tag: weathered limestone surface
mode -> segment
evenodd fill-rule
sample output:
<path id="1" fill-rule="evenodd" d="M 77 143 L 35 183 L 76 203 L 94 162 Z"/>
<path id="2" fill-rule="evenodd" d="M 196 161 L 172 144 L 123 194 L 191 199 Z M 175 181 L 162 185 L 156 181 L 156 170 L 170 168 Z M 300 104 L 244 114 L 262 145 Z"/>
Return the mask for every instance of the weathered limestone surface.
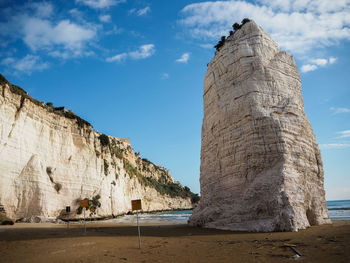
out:
<path id="1" fill-rule="evenodd" d="M 5 79 L 0 82 L 0 204 L 5 208 L 7 216 L 13 219 L 26 218 L 37 216 L 49 218 L 59 216 L 67 205 L 71 205 L 72 217 L 78 216 L 75 213 L 78 206 L 77 199 L 91 198 L 100 194 L 101 207 L 97 209 L 97 216 L 119 215 L 131 210 L 130 199 L 142 199 L 144 211 L 179 209 L 187 209 L 192 207 L 190 198 L 174 197 L 163 195 L 142 181 L 140 176 L 133 174 L 125 167 L 125 163 L 129 164 L 145 177 L 150 177 L 162 183 L 174 182 L 168 171 L 147 161 L 141 159 L 139 154 L 135 154 L 128 140 L 116 138 L 109 136 L 110 143 L 113 147 L 101 145 L 99 138 L 100 134 L 96 132 L 88 125 L 79 125 L 75 119 L 70 119 L 53 112 L 49 112 L 47 108 L 34 103 L 29 99 L 10 91 L 10 85 Z M 58 192 L 55 188 L 59 183 L 62 187 Z M 117 153 L 112 152 L 117 149 Z"/>
<path id="2" fill-rule="evenodd" d="M 190 224 L 204 227 L 245 231 L 295 231 L 314 225 L 330 223 L 325 199 L 323 166 L 319 149 L 311 126 L 304 112 L 299 73 L 292 56 L 280 50 L 268 34 L 253 21 L 245 24 L 228 39 L 209 64 L 204 81 L 204 116 L 202 128 L 201 169 L 200 179 L 201 191 L 201 199 L 190 220 Z"/>

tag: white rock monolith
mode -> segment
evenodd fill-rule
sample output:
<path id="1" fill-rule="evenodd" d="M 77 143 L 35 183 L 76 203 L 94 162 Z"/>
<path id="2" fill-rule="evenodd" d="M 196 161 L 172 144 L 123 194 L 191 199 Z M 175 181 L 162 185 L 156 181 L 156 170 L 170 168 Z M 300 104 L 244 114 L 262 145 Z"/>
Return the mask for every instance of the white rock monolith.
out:
<path id="1" fill-rule="evenodd" d="M 279 50 L 278 46 L 263 29 L 254 22 L 250 21 L 228 38 L 208 66 L 204 81 L 204 116 L 202 128 L 201 163 L 200 179 L 201 191 L 201 200 L 189 221 L 191 225 L 213 228 L 243 231 L 295 231 L 314 225 L 330 223 L 325 199 L 323 166 L 319 149 L 311 126 L 305 114 L 301 90 L 301 83 L 297 67 L 291 55 Z"/>

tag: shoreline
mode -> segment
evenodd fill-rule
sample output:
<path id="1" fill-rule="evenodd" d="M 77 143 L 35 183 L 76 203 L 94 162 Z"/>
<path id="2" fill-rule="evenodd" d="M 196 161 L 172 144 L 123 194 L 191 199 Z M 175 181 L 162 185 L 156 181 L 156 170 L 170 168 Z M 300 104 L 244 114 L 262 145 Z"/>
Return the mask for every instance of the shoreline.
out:
<path id="1" fill-rule="evenodd" d="M 29 228 L 67 228 L 67 222 L 60 223 L 48 222 L 41 222 L 37 223 L 33 222 L 19 222 L 12 225 L 0 225 L 0 231 L 6 229 Z M 103 227 L 131 227 L 136 226 L 136 222 L 129 221 L 115 222 L 109 221 L 118 218 L 111 218 L 113 219 L 108 219 L 103 222 L 103 220 L 86 220 L 86 228 Z M 331 219 L 332 224 L 327 224 L 316 226 L 311 226 L 305 229 L 302 229 L 296 232 L 253 232 L 224 230 L 211 228 L 207 228 L 193 227 L 200 229 L 210 229 L 235 233 L 297 233 L 301 231 L 304 231 L 310 228 L 316 227 L 329 226 L 341 226 L 350 225 L 350 219 Z M 162 220 L 164 221 L 156 220 L 143 220 L 139 219 L 139 226 L 178 226 L 190 227 L 187 222 L 177 221 L 170 221 Z M 84 220 L 76 220 L 74 221 L 69 221 L 69 225 L 75 228 L 82 227 L 84 226 Z"/>
<path id="2" fill-rule="evenodd" d="M 35 216 L 31 216 L 33 217 L 26 218 L 22 218 L 15 220 L 13 220 L 15 224 L 20 223 L 49 223 L 62 224 L 58 221 L 60 220 L 63 222 L 75 222 L 81 221 L 85 218 L 81 217 L 69 218 L 69 219 L 65 217 L 51 217 Z M 101 221 L 115 219 L 122 218 L 120 217 L 131 215 L 136 215 L 136 212 L 130 211 L 129 212 L 116 215 L 111 215 L 95 217 L 86 217 L 87 222 L 88 221 Z M 139 212 L 139 215 L 155 214 L 160 213 L 166 212 L 187 211 L 192 211 L 193 209 L 194 208 L 189 209 L 183 208 L 179 208 L 175 209 L 163 210 L 145 211 Z M 27 222 L 33 218 L 37 218 L 41 220 L 38 222 Z"/>

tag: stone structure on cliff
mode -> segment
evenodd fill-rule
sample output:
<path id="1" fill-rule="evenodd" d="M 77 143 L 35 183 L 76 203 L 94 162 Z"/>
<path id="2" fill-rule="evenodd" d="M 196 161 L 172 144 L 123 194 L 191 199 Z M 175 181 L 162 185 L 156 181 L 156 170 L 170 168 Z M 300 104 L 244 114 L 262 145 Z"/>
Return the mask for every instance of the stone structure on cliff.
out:
<path id="1" fill-rule="evenodd" d="M 28 218 L 37 216 L 47 218 L 60 216 L 64 217 L 63 209 L 67 206 L 71 206 L 71 217 L 79 217 L 78 203 L 80 199 L 90 198 L 92 204 L 98 207 L 94 216 L 101 217 L 127 213 L 131 208 L 130 199 L 142 199 L 143 210 L 148 211 L 192 208 L 191 198 L 193 195 L 188 189 L 176 184 L 167 170 L 148 161 L 133 151 L 128 139 L 122 139 L 104 135 L 94 131 L 91 125 L 77 116 L 73 113 L 36 100 L 31 97 L 21 88 L 11 84 L 0 73 L 0 205 L 11 219 Z"/>
<path id="2" fill-rule="evenodd" d="M 258 26 L 254 21 L 250 21 L 230 35 L 216 53 L 207 70 L 204 81 L 204 116 L 202 128 L 201 163 L 200 175 L 201 199 L 190 220 L 190 224 L 203 227 L 244 231 L 295 231 L 314 225 L 330 223 L 325 199 L 323 166 L 319 149 L 311 126 L 305 114 L 301 92 L 301 83 L 297 67 L 291 55 L 279 50 L 278 46 L 263 29 Z"/>

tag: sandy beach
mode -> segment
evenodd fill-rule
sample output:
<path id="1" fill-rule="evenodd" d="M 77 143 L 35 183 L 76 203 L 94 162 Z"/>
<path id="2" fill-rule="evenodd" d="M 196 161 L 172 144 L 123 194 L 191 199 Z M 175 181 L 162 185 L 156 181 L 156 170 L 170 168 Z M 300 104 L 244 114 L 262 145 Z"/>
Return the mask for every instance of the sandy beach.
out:
<path id="1" fill-rule="evenodd" d="M 291 262 L 295 260 L 305 262 L 349 262 L 350 254 L 350 221 L 334 221 L 332 225 L 316 226 L 297 232 L 251 233 L 245 233 L 196 228 L 190 227 L 184 224 L 152 223 L 141 224 L 142 242 L 142 249 L 138 248 L 137 228 L 132 224 L 121 224 L 91 223 L 87 224 L 87 232 L 84 236 L 83 224 L 73 223 L 68 231 L 66 225 L 46 223 L 18 223 L 12 226 L 0 226 L 0 262 Z M 285 244 L 294 244 L 297 251 L 304 256 L 299 257 Z"/>

